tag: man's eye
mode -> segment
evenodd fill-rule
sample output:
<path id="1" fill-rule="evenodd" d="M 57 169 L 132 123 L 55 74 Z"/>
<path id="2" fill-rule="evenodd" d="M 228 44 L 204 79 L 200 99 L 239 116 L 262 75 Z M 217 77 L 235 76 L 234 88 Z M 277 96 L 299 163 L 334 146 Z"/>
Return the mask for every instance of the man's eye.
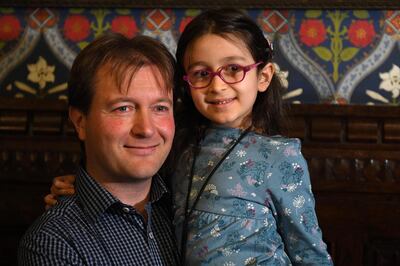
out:
<path id="1" fill-rule="evenodd" d="M 154 107 L 154 110 L 158 112 L 168 112 L 170 108 L 168 106 L 158 105 Z"/>
<path id="2" fill-rule="evenodd" d="M 129 106 L 120 106 L 119 108 L 118 106 L 115 110 L 115 111 L 122 112 L 127 112 L 131 109 L 130 108 Z"/>

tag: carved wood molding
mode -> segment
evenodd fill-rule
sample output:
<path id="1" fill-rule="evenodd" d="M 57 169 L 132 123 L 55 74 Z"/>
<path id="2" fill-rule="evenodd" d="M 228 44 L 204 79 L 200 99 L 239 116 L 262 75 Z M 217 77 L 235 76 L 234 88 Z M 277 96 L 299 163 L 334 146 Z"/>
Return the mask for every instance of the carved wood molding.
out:
<path id="1" fill-rule="evenodd" d="M 273 9 L 296 8 L 318 8 L 361 9 L 396 9 L 400 7 L 399 1 L 385 0 L 339 0 L 337 1 L 325 0 L 249 0 L 245 1 L 241 0 L 155 0 L 138 0 L 134 1 L 128 0 L 30 0 L 32 1 L 16 0 L 11 1 L 5 0 L 0 0 L 0 6 L 29 7 L 84 7 L 88 8 L 99 7 L 112 8 L 116 7 L 133 8 L 201 8 L 201 9 L 217 7 L 257 8 L 269 8 Z"/>
<path id="2" fill-rule="evenodd" d="M 74 152 L 58 151 L 59 152 L 39 151 L 15 150 L 0 150 L 0 170 L 1 168 L 0 177 L 1 182 L 15 183 L 19 183 L 19 182 L 27 184 L 32 183 L 46 183 L 54 177 L 60 175 L 73 173 L 79 162 L 80 158 L 79 145 L 78 150 Z"/>
<path id="3" fill-rule="evenodd" d="M 335 190 L 357 192 L 371 192 L 400 193 L 400 107 L 374 106 L 294 105 L 289 112 L 291 123 L 287 135 L 294 137 L 300 137 L 303 141 L 303 154 L 307 158 L 314 187 L 317 191 L 331 191 Z M 0 99 L 0 168 L 3 169 L 1 178 L 13 177 L 20 178 L 31 175 L 40 177 L 40 173 L 52 176 L 62 173 L 71 173 L 79 160 L 79 154 L 80 148 L 73 129 L 67 118 L 67 104 L 63 101 L 50 100 Z"/>

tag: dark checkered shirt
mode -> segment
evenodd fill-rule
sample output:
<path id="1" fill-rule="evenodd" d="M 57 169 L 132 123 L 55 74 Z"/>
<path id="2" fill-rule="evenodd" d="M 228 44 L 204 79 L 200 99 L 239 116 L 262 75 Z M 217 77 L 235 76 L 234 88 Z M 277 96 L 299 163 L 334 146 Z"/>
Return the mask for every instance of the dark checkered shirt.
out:
<path id="1" fill-rule="evenodd" d="M 146 207 L 148 214 L 147 225 L 141 216 L 131 206 L 123 204 L 102 187 L 80 167 L 77 174 L 76 195 L 61 198 L 59 203 L 41 216 L 30 228 L 21 241 L 18 256 L 19 265 L 178 265 L 179 261 L 177 249 L 172 228 L 170 208 L 168 199 L 169 195 L 163 182 L 158 175 L 153 178 L 150 196 L 150 202 Z"/>

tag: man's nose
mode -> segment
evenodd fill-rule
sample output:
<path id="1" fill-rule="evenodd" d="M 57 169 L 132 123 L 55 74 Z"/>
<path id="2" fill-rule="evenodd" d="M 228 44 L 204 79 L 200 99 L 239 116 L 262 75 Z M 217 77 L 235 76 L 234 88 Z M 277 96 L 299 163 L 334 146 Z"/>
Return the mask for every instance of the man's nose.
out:
<path id="1" fill-rule="evenodd" d="M 151 111 L 149 110 L 138 110 L 135 114 L 133 123 L 131 131 L 133 135 L 134 135 L 138 137 L 149 137 L 153 135 L 155 131 L 154 122 L 152 118 Z"/>

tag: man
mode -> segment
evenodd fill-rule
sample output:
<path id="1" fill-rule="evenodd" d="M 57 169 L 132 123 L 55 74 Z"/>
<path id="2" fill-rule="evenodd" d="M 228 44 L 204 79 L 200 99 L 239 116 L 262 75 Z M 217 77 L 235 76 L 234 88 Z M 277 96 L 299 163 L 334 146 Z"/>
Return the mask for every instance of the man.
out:
<path id="1" fill-rule="evenodd" d="M 169 197 L 165 185 L 157 173 L 170 151 L 174 133 L 173 104 L 172 90 L 173 86 L 174 59 L 165 47 L 156 40 L 143 36 L 128 39 L 118 34 L 107 34 L 94 41 L 77 56 L 72 67 L 69 82 L 69 116 L 83 145 L 85 163 L 78 168 L 76 183 L 76 195 L 60 198 L 60 203 L 40 217 L 28 231 L 21 241 L 19 252 L 19 265 L 56 265 L 65 264 L 82 265 L 177 265 L 179 261 L 166 197 Z"/>

